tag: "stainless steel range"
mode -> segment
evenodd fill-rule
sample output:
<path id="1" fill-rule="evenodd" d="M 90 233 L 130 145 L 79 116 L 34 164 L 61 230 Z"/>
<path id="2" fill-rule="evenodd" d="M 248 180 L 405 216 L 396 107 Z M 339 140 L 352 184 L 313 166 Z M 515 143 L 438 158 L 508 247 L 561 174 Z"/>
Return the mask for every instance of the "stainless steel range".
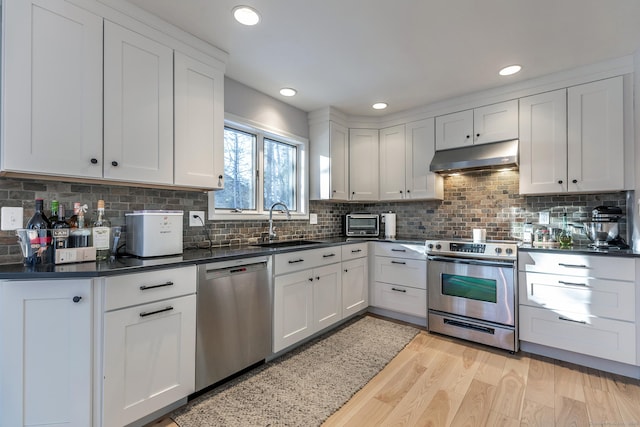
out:
<path id="1" fill-rule="evenodd" d="M 427 267 L 428 309 L 428 326 L 430 331 L 460 338 L 516 352 L 519 348 L 517 329 L 517 243 L 509 241 L 488 241 L 476 242 L 461 240 L 426 240 L 425 249 L 428 256 Z"/>

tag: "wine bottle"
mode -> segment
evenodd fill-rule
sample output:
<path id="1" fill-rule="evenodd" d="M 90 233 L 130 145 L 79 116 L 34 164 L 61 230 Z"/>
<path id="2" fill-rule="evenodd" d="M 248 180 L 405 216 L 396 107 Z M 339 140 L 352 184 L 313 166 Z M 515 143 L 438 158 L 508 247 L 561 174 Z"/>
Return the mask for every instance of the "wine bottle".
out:
<path id="1" fill-rule="evenodd" d="M 77 201 L 74 205 L 74 216 L 70 220 L 71 234 L 70 247 L 88 247 L 91 233 L 85 226 L 85 221 L 84 214 L 87 208 L 87 205 L 81 205 Z"/>
<path id="2" fill-rule="evenodd" d="M 59 202 L 56 200 L 52 200 L 51 205 L 51 214 L 48 218 L 50 222 L 52 225 L 58 220 Z"/>
<path id="3" fill-rule="evenodd" d="M 51 224 L 43 211 L 44 201 L 40 197 L 35 200 L 35 212 L 28 222 L 26 226 L 27 229 L 38 230 L 38 232 L 30 241 L 32 248 L 37 249 L 35 256 L 37 258 L 31 261 L 35 262 L 52 263 L 50 247 L 51 243 L 51 236 L 50 232 Z"/>
<path id="4" fill-rule="evenodd" d="M 52 231 L 53 245 L 55 250 L 60 249 L 69 248 L 70 227 L 66 220 L 66 215 L 64 205 L 60 205 L 58 212 L 58 220 L 52 224 Z"/>
<path id="5" fill-rule="evenodd" d="M 73 207 L 73 215 L 68 219 L 68 223 L 69 223 L 71 229 L 75 229 L 78 228 L 78 215 L 80 208 L 81 210 L 81 206 L 80 202 L 74 202 Z"/>
<path id="6" fill-rule="evenodd" d="M 104 200 L 99 200 L 97 206 L 97 217 L 93 224 L 92 232 L 93 244 L 96 249 L 96 261 L 103 261 L 109 259 L 110 253 L 111 231 L 111 224 L 105 214 L 105 207 Z"/>

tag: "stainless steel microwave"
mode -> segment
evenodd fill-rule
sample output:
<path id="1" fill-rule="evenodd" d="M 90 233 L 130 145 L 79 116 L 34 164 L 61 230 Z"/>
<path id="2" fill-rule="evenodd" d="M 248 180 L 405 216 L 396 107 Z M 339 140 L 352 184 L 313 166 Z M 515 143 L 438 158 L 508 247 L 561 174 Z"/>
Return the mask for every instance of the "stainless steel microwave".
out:
<path id="1" fill-rule="evenodd" d="M 379 237 L 379 216 L 375 214 L 363 213 L 353 213 L 345 215 L 345 235 L 348 237 Z"/>

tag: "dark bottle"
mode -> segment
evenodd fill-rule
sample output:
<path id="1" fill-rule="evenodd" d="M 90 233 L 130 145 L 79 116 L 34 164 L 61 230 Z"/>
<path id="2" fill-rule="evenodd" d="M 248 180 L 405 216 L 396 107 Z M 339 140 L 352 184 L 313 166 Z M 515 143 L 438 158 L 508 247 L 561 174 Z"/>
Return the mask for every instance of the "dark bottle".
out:
<path id="1" fill-rule="evenodd" d="M 51 246 L 51 224 L 43 211 L 44 199 L 35 199 L 35 212 L 26 225 L 26 229 L 39 230 L 30 240 L 31 246 L 34 251 L 34 257 L 37 257 L 31 261 L 36 262 L 50 263 L 52 262 L 50 246 Z"/>
<path id="2" fill-rule="evenodd" d="M 81 206 L 80 202 L 74 202 L 73 209 L 73 215 L 69 218 L 68 223 L 72 229 L 78 228 L 78 224 L 77 220 L 78 216 L 78 213 L 81 208 Z"/>
<path id="3" fill-rule="evenodd" d="M 58 220 L 59 210 L 59 202 L 56 200 L 52 200 L 51 205 L 51 215 L 48 217 L 50 224 L 54 225 L 53 224 Z"/>
<path id="4" fill-rule="evenodd" d="M 69 248 L 70 227 L 66 220 L 66 214 L 65 210 L 64 205 L 60 205 L 58 212 L 58 220 L 52 224 L 52 229 L 53 245 L 56 250 L 58 249 Z"/>

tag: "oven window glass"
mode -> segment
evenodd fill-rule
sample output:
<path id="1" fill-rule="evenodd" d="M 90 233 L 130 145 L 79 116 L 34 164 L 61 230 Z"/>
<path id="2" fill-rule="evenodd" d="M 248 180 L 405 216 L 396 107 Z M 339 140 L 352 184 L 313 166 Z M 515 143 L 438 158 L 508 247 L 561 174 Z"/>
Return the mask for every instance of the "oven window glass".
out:
<path id="1" fill-rule="evenodd" d="M 487 302 L 497 303 L 497 282 L 496 280 L 449 274 L 442 274 L 442 293 L 446 295 Z"/>

